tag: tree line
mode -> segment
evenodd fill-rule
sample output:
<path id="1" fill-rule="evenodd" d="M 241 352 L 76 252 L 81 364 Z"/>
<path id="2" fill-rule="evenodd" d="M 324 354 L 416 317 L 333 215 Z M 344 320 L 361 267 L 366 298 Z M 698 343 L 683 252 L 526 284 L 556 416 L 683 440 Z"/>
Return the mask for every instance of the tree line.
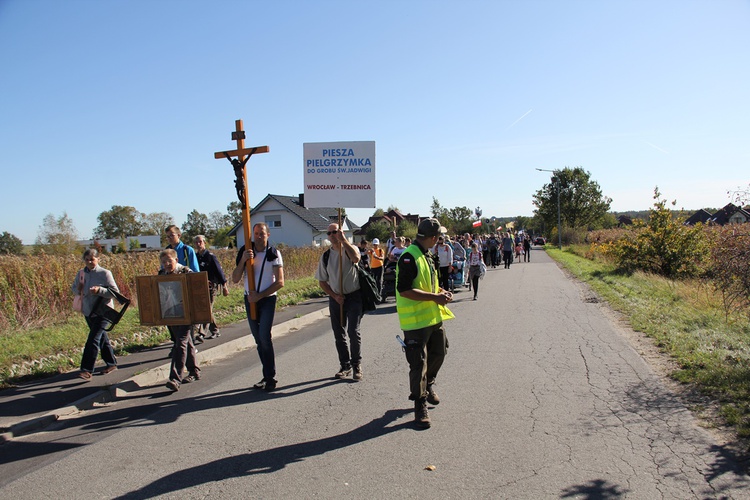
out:
<path id="1" fill-rule="evenodd" d="M 154 235 L 160 236 L 160 246 L 167 246 L 164 229 L 175 222 L 171 214 L 164 212 L 144 213 L 131 206 L 114 205 L 108 210 L 101 212 L 97 217 L 98 224 L 92 234 L 92 240 L 118 239 L 122 241 L 118 251 L 127 251 L 124 241 L 126 237 Z M 228 234 L 234 225 L 241 221 L 241 204 L 236 201 L 228 204 L 226 213 L 214 211 L 206 215 L 195 210 L 190 212 L 181 228 L 185 241 L 191 241 L 197 235 L 204 234 L 212 245 L 218 247 L 230 247 L 230 238 Z M 72 219 L 65 212 L 60 216 L 49 214 L 44 218 L 31 253 L 41 253 L 63 255 L 80 251 L 79 234 Z M 19 255 L 24 253 L 24 246 L 21 240 L 11 233 L 3 232 L 0 236 L 0 254 L 12 254 Z"/>
<path id="2" fill-rule="evenodd" d="M 591 174 L 581 167 L 565 168 L 553 172 L 550 181 L 532 196 L 535 208 L 533 216 L 499 217 L 482 218 L 480 208 L 473 210 L 464 206 L 445 208 L 434 196 L 430 209 L 432 216 L 438 219 L 450 234 L 476 233 L 483 234 L 494 233 L 506 228 L 508 223 L 513 222 L 516 229 L 523 229 L 533 235 L 540 235 L 556 240 L 560 230 L 564 244 L 583 242 L 588 231 L 614 228 L 621 225 L 615 213 L 610 212 L 612 199 L 603 194 L 598 183 L 591 178 Z M 98 224 L 94 231 L 93 239 L 123 239 L 128 236 L 147 235 L 160 235 L 161 246 L 165 246 L 164 229 L 175 221 L 167 212 L 143 213 L 131 206 L 115 206 L 97 216 Z M 181 227 L 184 239 L 189 242 L 198 234 L 204 234 L 214 247 L 228 247 L 231 243 L 228 234 L 232 227 L 241 221 L 241 205 L 236 201 L 229 204 L 225 213 L 214 211 L 206 215 L 194 210 L 187 215 L 186 221 Z M 78 234 L 72 220 L 65 212 L 60 218 L 50 214 L 44 219 L 33 251 L 58 254 L 77 251 Z M 0 235 L 0 254 L 21 254 L 24 250 L 21 240 L 11 233 L 5 232 Z M 377 238 L 385 242 L 393 229 L 385 220 L 369 225 L 365 237 L 369 240 Z M 726 193 L 740 205 L 750 202 L 750 185 L 746 188 L 740 187 Z M 406 221 L 396 227 L 397 235 L 415 237 L 416 225 Z M 620 213 L 635 219 L 648 220 L 649 211 Z M 378 208 L 372 216 L 382 216 L 385 212 Z M 672 213 L 678 217 L 688 212 Z M 562 228 L 558 229 L 558 212 Z M 399 210 L 391 205 L 388 210 Z M 479 227 L 473 225 L 478 219 Z"/>

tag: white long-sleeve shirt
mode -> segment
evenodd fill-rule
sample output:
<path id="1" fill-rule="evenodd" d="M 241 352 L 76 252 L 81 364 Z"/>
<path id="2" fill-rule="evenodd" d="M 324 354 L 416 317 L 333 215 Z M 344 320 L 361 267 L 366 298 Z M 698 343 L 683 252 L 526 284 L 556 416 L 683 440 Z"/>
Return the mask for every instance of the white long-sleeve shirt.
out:
<path id="1" fill-rule="evenodd" d="M 436 247 L 436 251 L 438 255 L 439 259 L 440 267 L 447 267 L 451 265 L 453 261 L 453 250 L 451 246 L 446 244 L 437 244 Z"/>

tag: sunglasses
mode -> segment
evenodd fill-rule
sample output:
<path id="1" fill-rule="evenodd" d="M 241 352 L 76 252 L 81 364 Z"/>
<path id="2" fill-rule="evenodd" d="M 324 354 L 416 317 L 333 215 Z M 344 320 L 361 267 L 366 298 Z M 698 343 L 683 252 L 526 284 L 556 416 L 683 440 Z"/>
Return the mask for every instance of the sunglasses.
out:
<path id="1" fill-rule="evenodd" d="M 339 231 L 329 231 L 328 230 L 327 235 L 331 235 L 336 233 Z"/>

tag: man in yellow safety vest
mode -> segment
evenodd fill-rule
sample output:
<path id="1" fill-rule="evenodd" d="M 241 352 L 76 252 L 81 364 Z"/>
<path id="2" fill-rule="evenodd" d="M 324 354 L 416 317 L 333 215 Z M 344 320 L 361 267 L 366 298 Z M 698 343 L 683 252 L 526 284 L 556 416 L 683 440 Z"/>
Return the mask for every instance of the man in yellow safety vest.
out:
<path id="1" fill-rule="evenodd" d="M 442 321 L 455 317 L 445 306 L 452 300 L 452 293 L 439 287 L 434 262 L 429 250 L 434 246 L 442 233 L 440 224 L 435 218 L 428 218 L 419 223 L 416 241 L 404 251 L 399 259 L 396 272 L 396 288 L 397 310 L 401 329 L 404 331 L 404 340 L 406 357 L 409 364 L 410 394 L 409 399 L 415 400 L 415 424 L 421 428 L 429 428 L 431 424 L 427 409 L 427 403 L 438 405 L 440 400 L 433 387 L 438 372 L 443 363 L 448 347 L 448 343 Z"/>

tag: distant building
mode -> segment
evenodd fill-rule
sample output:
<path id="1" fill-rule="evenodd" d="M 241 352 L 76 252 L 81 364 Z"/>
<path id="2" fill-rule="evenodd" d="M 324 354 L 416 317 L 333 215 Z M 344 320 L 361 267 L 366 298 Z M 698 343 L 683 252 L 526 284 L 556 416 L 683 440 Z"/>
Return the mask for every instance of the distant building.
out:
<path id="1" fill-rule="evenodd" d="M 705 224 L 712 218 L 712 214 L 704 209 L 701 209 L 689 217 L 685 222 L 686 225 L 694 225 L 700 223 Z"/>
<path id="2" fill-rule="evenodd" d="M 161 249 L 160 235 L 139 235 L 137 236 L 129 236 L 122 238 L 101 239 L 79 240 L 78 244 L 85 247 L 94 247 L 99 246 L 109 253 L 116 252 L 122 243 L 125 251 Z"/>
<path id="3" fill-rule="evenodd" d="M 316 208 L 308 208 L 304 206 L 304 194 L 298 197 L 269 194 L 250 211 L 251 224 L 265 222 L 269 229 L 269 239 L 272 245 L 282 244 L 295 247 L 328 245 L 327 229 L 330 223 L 338 223 L 338 209 L 334 207 Z M 345 235 L 349 241 L 353 241 L 353 234 L 361 228 L 345 217 L 342 224 Z M 244 244 L 244 231 L 241 222 L 229 231 L 229 236 L 237 236 L 237 242 L 238 248 Z"/>
<path id="4" fill-rule="evenodd" d="M 618 225 L 623 226 L 632 225 L 633 223 L 632 218 L 626 215 L 621 215 L 617 217 Z"/>
<path id="5" fill-rule="evenodd" d="M 401 214 L 398 210 L 392 210 L 380 216 L 371 216 L 367 222 L 353 234 L 364 236 L 366 233 L 370 225 L 376 223 L 383 221 L 387 223 L 390 227 L 395 229 L 397 227 L 404 221 L 409 221 L 416 227 L 422 219 L 419 215 L 408 214 L 406 215 Z"/>
<path id="6" fill-rule="evenodd" d="M 750 212 L 731 203 L 730 203 L 712 215 L 703 209 L 695 213 L 685 221 L 685 225 L 694 225 L 698 223 L 720 225 L 750 223 Z"/>

